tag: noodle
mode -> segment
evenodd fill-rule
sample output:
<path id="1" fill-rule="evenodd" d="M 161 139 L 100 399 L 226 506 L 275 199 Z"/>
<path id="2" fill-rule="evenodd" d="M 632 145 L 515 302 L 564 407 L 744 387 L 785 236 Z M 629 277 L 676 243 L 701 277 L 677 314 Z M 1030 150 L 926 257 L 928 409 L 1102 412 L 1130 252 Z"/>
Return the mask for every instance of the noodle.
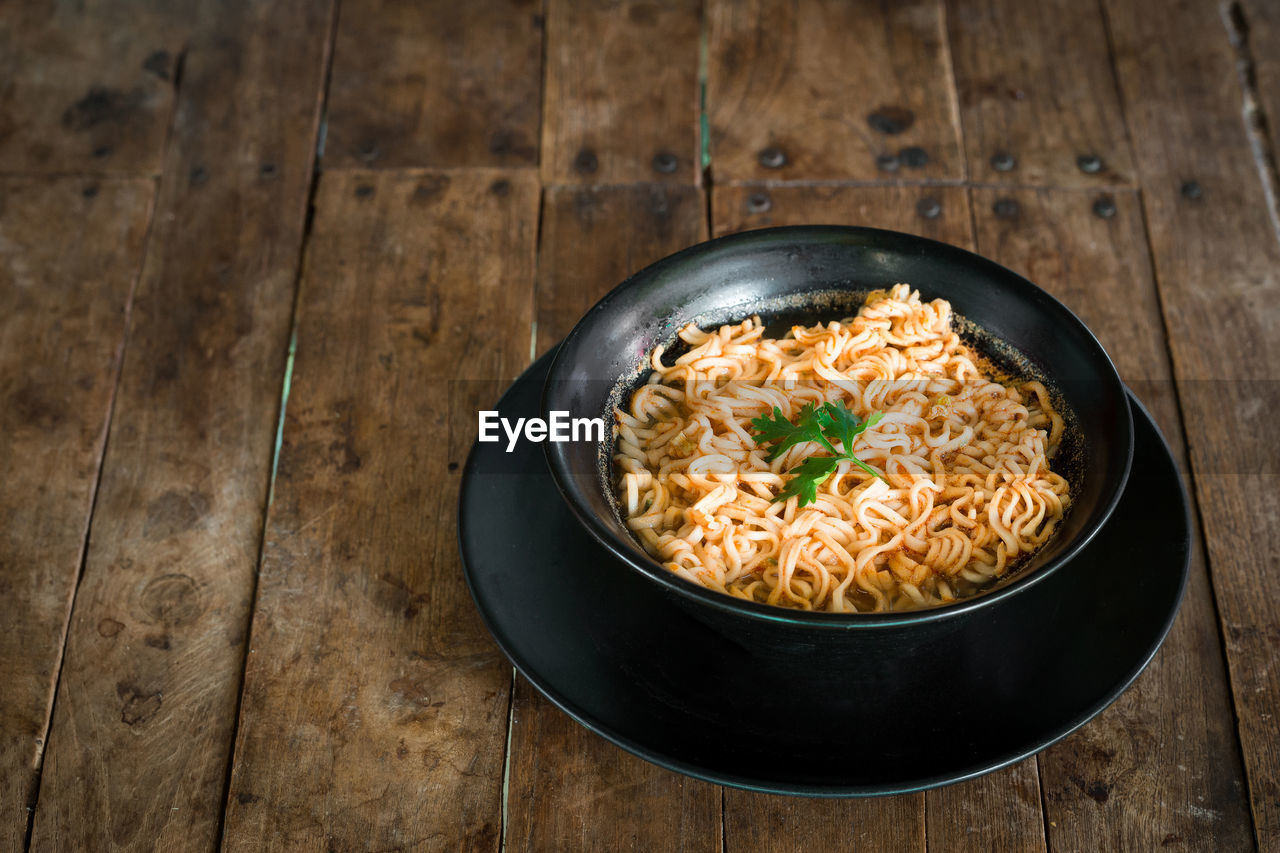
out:
<path id="1" fill-rule="evenodd" d="M 1064 427 L 1043 384 L 1033 381 L 1005 387 L 982 374 L 977 358 L 952 329 L 950 304 L 941 299 L 925 303 L 907 284 L 872 293 L 854 319 L 793 329 L 782 339 L 766 338 L 759 318 L 705 332 L 690 324 L 678 334 L 692 349 L 665 366 L 662 346 L 653 350 L 649 380 L 632 394 L 627 411 L 616 410 L 617 494 L 629 527 L 646 551 L 679 577 L 737 597 L 792 608 L 834 611 L 904 610 L 950 602 L 994 582 L 1048 540 L 1069 505 L 1068 483 L 1049 467 Z M 751 420 L 778 407 L 789 420 L 806 404 L 841 401 L 863 421 L 878 411 L 883 417 L 845 448 L 884 477 L 875 477 L 845 459 L 818 487 L 816 501 L 800 507 L 796 496 L 773 502 L 804 458 L 830 452 L 814 441 L 795 445 L 770 462 L 752 433 Z"/>

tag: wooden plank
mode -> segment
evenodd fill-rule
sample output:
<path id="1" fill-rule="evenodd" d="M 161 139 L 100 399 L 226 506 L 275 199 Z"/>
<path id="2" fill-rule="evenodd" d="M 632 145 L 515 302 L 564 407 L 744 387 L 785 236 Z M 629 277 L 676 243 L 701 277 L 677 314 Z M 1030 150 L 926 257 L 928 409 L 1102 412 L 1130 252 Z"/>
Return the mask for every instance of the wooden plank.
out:
<path id="1" fill-rule="evenodd" d="M 1046 847 L 1037 758 L 1029 758 L 997 773 L 927 792 L 927 845 L 929 850 L 985 853 L 989 851 L 1044 851 Z"/>
<path id="2" fill-rule="evenodd" d="M 131 4 L 127 7 L 101 0 L 76 3 L 7 3 L 0 7 L 0 121 L 0 171 L 13 174 L 103 173 L 148 175 L 160 172 L 184 45 L 194 2 L 152 2 Z"/>
<path id="3" fill-rule="evenodd" d="M 617 183 L 665 181 L 691 184 L 700 179 L 698 66 L 701 19 L 701 0 L 655 3 L 650 0 L 626 0 L 616 3 L 584 3 L 571 0 L 549 0 L 547 14 L 546 83 L 543 126 L 542 180 L 546 183 Z"/>
<path id="4" fill-rule="evenodd" d="M 528 363 L 539 191 L 534 171 L 469 170 L 450 173 L 337 172 L 322 178 L 299 305 L 297 353 L 274 497 L 267 529 L 226 818 L 225 847 L 233 851 L 290 848 L 492 850 L 499 848 L 503 756 L 512 670 L 485 630 L 463 583 L 456 545 L 456 491 L 461 463 L 474 439 L 477 409 L 491 407 L 503 387 Z"/>
<path id="5" fill-rule="evenodd" d="M 713 172 L 717 181 L 780 179 L 961 179 L 964 169 L 941 0 L 882 3 L 869 0 L 798 3 L 770 0 L 745 3 L 709 0 L 709 31 L 708 106 Z"/>
<path id="6" fill-rule="evenodd" d="M 619 749 L 578 724 L 536 692 L 523 678 L 518 676 L 515 703 L 509 802 L 510 825 L 505 835 L 505 849 L 524 851 L 564 850 L 626 850 L 721 851 L 721 788 L 658 767 Z"/>
<path id="7" fill-rule="evenodd" d="M 0 848 L 17 850 L 23 847 L 35 796 L 64 638 L 82 555 L 126 327 L 129 303 L 141 264 L 154 191 L 153 181 L 144 179 L 0 179 L 0 472 L 0 596 L 5 601 L 0 621 L 0 799 Z"/>
<path id="8" fill-rule="evenodd" d="M 637 185 L 622 187 L 550 187 L 545 192 L 542 232 L 537 279 L 537 331 L 536 350 L 539 356 L 566 336 L 597 300 L 632 273 L 672 253 L 706 238 L 706 215 L 703 192 L 692 186 Z"/>
<path id="9" fill-rule="evenodd" d="M 680 776 L 628 754 L 580 726 L 519 678 L 514 704 L 508 804 L 510 825 L 506 833 L 506 848 L 533 851 L 563 849 L 720 850 L 721 833 L 721 796 L 718 788 Z M 702 192 L 692 186 L 634 185 L 609 187 L 552 187 L 546 191 L 537 279 L 537 349 L 541 353 L 559 341 L 596 300 L 632 272 L 706 237 L 706 219 Z"/>
<path id="10" fill-rule="evenodd" d="M 33 850 L 153 847 L 172 850 L 213 847 L 218 830 L 268 484 L 300 244 L 303 234 L 331 19 L 331 6 L 298 0 L 283 3 L 220 5 L 187 53 L 182 90 L 149 249 L 138 289 L 83 576 L 73 612 L 34 827 Z"/>
<path id="11" fill-rule="evenodd" d="M 725 850 L 750 850 L 759 853 L 785 853 L 825 850 L 871 850 L 892 853 L 899 851 L 919 851 L 925 849 L 924 794 L 915 794 L 876 799 L 822 800 L 752 793 L 733 789 L 725 789 Z"/>
<path id="12" fill-rule="evenodd" d="M 926 813 L 928 847 L 941 850 L 1043 849 L 1044 836 L 1035 765 L 1033 761 L 956 786 L 876 801 L 834 804 L 816 799 L 785 805 L 781 799 L 728 791 L 726 802 L 726 837 L 767 838 L 774 849 L 842 849 L 859 840 L 872 840 L 874 848 L 924 849 Z M 817 222 L 881 227 L 910 232 L 972 249 L 973 241 L 968 196 L 962 187 L 880 186 L 763 186 L 739 185 L 713 191 L 713 220 L 716 236 L 752 228 Z M 757 810 L 763 806 L 784 823 L 774 828 Z M 816 835 L 788 837 L 798 824 L 809 826 Z"/>
<path id="13" fill-rule="evenodd" d="M 357 168 L 537 166 L 541 84 L 542 29 L 541 0 L 471 0 L 463 4 L 449 0 L 350 0 L 342 2 L 327 107 L 327 132 L 324 155 L 324 168 Z"/>
<path id="14" fill-rule="evenodd" d="M 1027 3 L 1016 0 L 985 0 L 981 2 L 951 2 L 947 17 L 969 176 L 977 182 L 1092 187 L 1133 182 L 1132 159 L 1107 46 L 1107 36 L 1099 8 L 1067 0 Z"/>
<path id="15" fill-rule="evenodd" d="M 1053 849 L 1192 849 L 1236 850 L 1250 848 L 1249 819 L 1214 608 L 1203 558 L 1197 547 L 1187 596 L 1176 624 L 1158 656 L 1134 686 L 1096 720 L 1040 757 Z M 1078 191 L 974 189 L 973 204 L 980 252 L 1021 272 L 1065 302 L 1098 336 L 1122 374 L 1151 410 L 1180 461 L 1184 458 L 1178 411 L 1138 199 L 1131 191 L 1105 196 L 1115 208 L 1097 213 L 1098 194 Z"/>
<path id="16" fill-rule="evenodd" d="M 1268 210 L 1260 172 L 1241 119 L 1242 98 L 1233 49 L 1225 36 L 1218 3 L 1178 3 L 1153 14 L 1147 4 L 1129 0 L 1108 0 L 1106 6 L 1114 41 L 1118 75 L 1135 146 L 1152 249 L 1226 649 L 1257 839 L 1264 850 L 1280 846 L 1280 743 L 1275 736 L 1276 710 L 1280 705 L 1280 667 L 1274 666 L 1280 641 L 1280 588 L 1258 580 L 1275 572 L 1275 550 L 1269 538 L 1257 532 L 1275 529 L 1280 518 L 1280 463 L 1269 435 L 1275 410 L 1280 409 L 1280 302 L 1280 241 Z"/>

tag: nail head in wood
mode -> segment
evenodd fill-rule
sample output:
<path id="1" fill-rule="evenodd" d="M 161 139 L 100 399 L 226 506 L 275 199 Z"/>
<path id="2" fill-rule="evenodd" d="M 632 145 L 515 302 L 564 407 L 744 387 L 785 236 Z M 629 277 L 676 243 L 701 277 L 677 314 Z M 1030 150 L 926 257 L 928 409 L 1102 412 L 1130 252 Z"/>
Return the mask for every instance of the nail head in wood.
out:
<path id="1" fill-rule="evenodd" d="M 573 167 L 579 174 L 591 174 L 597 171 L 598 167 L 598 158 L 594 151 L 588 148 L 584 148 L 578 151 L 574 159 Z"/>
<path id="2" fill-rule="evenodd" d="M 652 166 L 655 171 L 665 174 L 670 174 L 675 172 L 678 167 L 678 159 L 674 154 L 664 151 L 655 155 L 652 161 Z"/>
<path id="3" fill-rule="evenodd" d="M 1097 155 L 1091 154 L 1079 155 L 1076 162 L 1079 170 L 1087 174 L 1096 174 L 1103 170 L 1103 162 Z"/>
<path id="4" fill-rule="evenodd" d="M 917 146 L 905 147 L 899 152 L 898 157 L 902 164 L 907 167 L 914 169 L 923 168 L 929 161 L 929 157 L 927 153 L 923 148 Z"/>
<path id="5" fill-rule="evenodd" d="M 1011 198 L 1001 198 L 994 203 L 992 208 L 993 212 L 997 217 L 1007 219 L 1015 218 L 1019 212 L 1019 206 L 1017 201 Z"/>
<path id="6" fill-rule="evenodd" d="M 898 170 L 900 166 L 900 162 L 897 155 L 887 153 L 877 156 L 876 161 L 876 165 L 879 170 L 887 172 L 893 172 Z"/>
<path id="7" fill-rule="evenodd" d="M 922 217 L 926 219 L 935 219 L 939 217 L 942 211 L 941 202 L 936 198 L 931 196 L 920 199 L 916 207 L 917 213 Z"/>
<path id="8" fill-rule="evenodd" d="M 990 163 L 993 169 L 1002 172 L 1007 172 L 1013 170 L 1017 164 L 1016 158 L 1011 154 L 1005 151 L 995 152 L 991 159 Z"/>
<path id="9" fill-rule="evenodd" d="M 910 110 L 900 106 L 887 105 L 879 107 L 867 116 L 867 122 L 871 128 L 886 135 L 894 135 L 902 133 L 914 123 L 914 113 Z"/>
<path id="10" fill-rule="evenodd" d="M 758 157 L 760 163 L 764 168 L 775 169 L 780 168 L 786 164 L 787 160 L 785 153 L 780 149 L 776 147 L 769 147 L 760 151 Z"/>
<path id="11" fill-rule="evenodd" d="M 1108 219 L 1115 216 L 1117 209 L 1114 198 L 1108 195 L 1104 195 L 1096 199 L 1092 207 L 1093 213 L 1101 218 Z"/>
<path id="12" fill-rule="evenodd" d="M 756 192 L 748 196 L 746 203 L 747 210 L 751 213 L 757 214 L 766 212 L 771 208 L 772 204 L 770 196 L 764 192 Z"/>
<path id="13" fill-rule="evenodd" d="M 1203 192 L 1201 185 L 1197 181 L 1192 180 L 1184 182 L 1181 186 L 1180 192 L 1183 197 L 1189 200 L 1198 200 L 1202 198 Z"/>

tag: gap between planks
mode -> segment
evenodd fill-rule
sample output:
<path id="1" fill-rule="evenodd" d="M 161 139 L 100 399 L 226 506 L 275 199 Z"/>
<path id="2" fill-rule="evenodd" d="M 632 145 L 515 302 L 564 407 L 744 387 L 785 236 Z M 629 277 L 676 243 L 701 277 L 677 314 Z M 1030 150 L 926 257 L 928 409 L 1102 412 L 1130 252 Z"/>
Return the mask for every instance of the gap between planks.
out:
<path id="1" fill-rule="evenodd" d="M 1198 539 L 1198 548 L 1210 581 L 1208 585 L 1209 600 L 1219 639 L 1218 650 L 1223 673 L 1227 675 L 1227 687 L 1232 726 L 1238 759 L 1247 785 L 1247 758 L 1242 738 L 1238 707 L 1230 677 L 1231 663 L 1228 653 L 1228 638 L 1219 598 L 1218 586 L 1213 582 L 1212 565 L 1208 549 L 1208 537 L 1195 467 L 1192 463 L 1187 422 L 1181 387 L 1176 378 L 1171 333 L 1168 321 L 1169 313 L 1163 290 L 1159 287 L 1156 275 L 1156 252 L 1152 241 L 1147 199 L 1142 188 L 1136 192 L 1144 242 L 1152 275 L 1157 281 L 1155 289 L 1156 303 L 1159 309 L 1164 352 L 1169 372 L 1171 392 L 1184 447 L 1180 458 L 1175 458 L 1183 476 L 1194 527 L 1201 534 L 1193 539 L 1193 547 Z M 1256 844 L 1257 834 L 1255 817 L 1251 806 L 1248 810 L 1251 834 Z"/>
<path id="2" fill-rule="evenodd" d="M 507 845 L 507 835 L 509 827 L 509 800 L 512 754 L 512 743 L 515 719 L 515 700 L 516 682 L 518 675 L 517 670 L 512 665 L 507 720 L 506 744 L 504 754 L 502 776 L 499 845 L 499 853 L 505 853 Z M 536 319 L 532 324 L 535 333 L 532 341 L 536 342 Z M 531 352 L 534 345 L 531 341 Z"/>
<path id="3" fill-rule="evenodd" d="M 1156 302 L 1159 309 L 1164 350 L 1169 370 L 1171 392 L 1183 445 L 1181 458 L 1175 457 L 1181 474 L 1185 479 L 1185 487 L 1195 530 L 1199 530 L 1199 536 L 1193 536 L 1193 546 L 1199 552 L 1208 577 L 1208 600 L 1217 629 L 1219 658 L 1225 675 L 1233 737 L 1244 783 L 1248 785 L 1247 757 L 1241 730 L 1239 710 L 1231 677 L 1231 662 L 1228 650 L 1229 640 L 1220 602 L 1218 585 L 1214 582 L 1212 561 L 1209 552 L 1209 540 L 1195 467 L 1192 461 L 1187 420 L 1181 387 L 1175 375 L 1171 332 L 1168 321 L 1169 313 L 1163 290 L 1158 285 L 1155 248 L 1152 242 L 1147 200 L 1141 188 L 1136 193 L 1143 236 L 1153 277 L 1157 282 L 1155 289 Z M 1246 789 L 1245 796 L 1248 801 L 1249 832 L 1257 850 L 1258 831 L 1252 802 Z M 1191 558 L 1194 569 L 1194 552 Z"/>
<path id="4" fill-rule="evenodd" d="M 235 707 L 227 750 L 222 797 L 215 836 L 217 849 L 224 848 L 227 805 L 231 792 L 236 744 L 238 740 L 248 657 L 253 647 L 254 614 L 258 603 L 258 584 L 268 530 L 268 522 L 274 497 L 288 401 L 292 385 L 298 335 L 298 315 L 305 257 L 311 240 L 325 126 L 325 115 L 331 78 L 341 0 L 332 1 L 322 60 L 321 89 L 314 132 L 315 137 L 313 165 L 307 191 L 306 212 L 294 266 L 293 293 L 289 323 L 289 334 L 273 443 L 266 500 L 263 505 L 260 522 L 260 533 L 252 581 L 246 636 L 241 657 Z"/>
<path id="5" fill-rule="evenodd" d="M 1271 134 L 1269 121 L 1260 96 L 1256 73 L 1256 64 L 1250 41 L 1250 26 L 1242 3 L 1238 0 L 1230 0 L 1219 7 L 1230 43 L 1236 54 L 1236 66 L 1242 93 L 1241 114 L 1265 196 L 1273 230 L 1280 241 L 1280 178 L 1277 167 L 1275 141 Z"/>
<path id="6" fill-rule="evenodd" d="M 52 180 L 84 180 L 102 183 L 139 177 L 149 179 L 152 185 L 152 193 L 140 260 L 129 287 L 124 309 L 123 331 L 115 353 L 115 369 L 102 432 L 100 449 L 89 498 L 89 508 L 81 538 L 76 575 L 62 620 L 54 678 L 40 742 L 41 748 L 33 782 L 32 800 L 25 804 L 26 824 L 22 850 L 30 850 L 39 803 L 45 756 L 48 747 L 69 637 L 71 618 L 85 572 L 88 554 L 88 545 L 102 479 L 127 346 L 131 334 L 134 299 L 151 248 L 163 172 L 148 170 L 140 173 L 105 173 L 70 171 L 53 172 L 40 176 Z M 187 50 L 184 45 L 175 58 L 171 87 L 172 95 L 165 123 L 165 136 L 159 162 L 163 164 L 173 132 L 179 91 Z M 29 172 L 0 170 L 0 179 L 15 179 L 36 176 Z"/>
<path id="7" fill-rule="evenodd" d="M 1011 192 L 1022 191 L 1063 191 L 1083 193 L 1132 192 L 1139 186 L 1131 183 L 1100 183 L 1095 186 L 1072 186 L 1052 184 L 977 182 L 957 179 L 907 179 L 895 178 L 881 180 L 819 179 L 783 180 L 749 180 L 735 179 L 716 183 L 714 187 L 722 189 L 736 187 L 758 187 L 763 189 L 782 188 L 816 188 L 837 187 L 870 188 L 886 187 L 895 188 L 950 188 L 1007 190 Z"/>
<path id="8" fill-rule="evenodd" d="M 154 231 L 160 179 L 156 176 L 150 178 L 152 189 L 150 208 L 147 212 L 147 224 L 140 259 L 129 286 L 124 309 L 123 330 L 114 354 L 115 369 L 101 436 L 101 443 L 89 499 L 89 508 L 84 525 L 77 562 L 77 572 L 62 620 L 55 674 L 40 739 L 41 748 L 33 782 L 33 799 L 24 805 L 26 812 L 26 824 L 22 850 L 30 850 L 39 800 L 45 753 L 48 747 L 70 629 L 71 617 L 87 562 L 89 537 L 104 469 L 113 417 L 123 370 L 124 359 L 131 328 L 134 298 L 142 275 Z M 66 178 L 81 178 L 101 183 L 118 179 L 131 180 L 119 176 L 67 175 Z"/>

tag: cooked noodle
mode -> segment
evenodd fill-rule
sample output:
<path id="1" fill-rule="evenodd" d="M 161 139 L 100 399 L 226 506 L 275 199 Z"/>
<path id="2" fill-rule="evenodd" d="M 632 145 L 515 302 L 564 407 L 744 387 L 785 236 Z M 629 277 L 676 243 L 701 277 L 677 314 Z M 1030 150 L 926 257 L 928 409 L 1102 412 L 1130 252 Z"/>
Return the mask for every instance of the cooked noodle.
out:
<path id="1" fill-rule="evenodd" d="M 652 374 L 630 399 L 629 411 L 616 410 L 618 495 L 629 526 L 647 552 L 680 577 L 734 596 L 786 607 L 834 611 L 904 610 L 948 602 L 989 585 L 1049 539 L 1069 503 L 1068 483 L 1048 466 L 1063 433 L 1063 422 L 1040 381 L 1005 386 L 982 374 L 976 356 L 952 329 L 950 304 L 940 299 L 925 304 L 908 284 L 873 293 L 854 319 L 793 329 L 782 339 L 766 338 L 759 318 L 707 332 L 689 324 L 678 334 L 692 348 L 667 366 L 660 346 L 651 354 Z M 884 476 L 880 480 L 846 460 L 818 487 L 817 501 L 801 507 L 796 498 L 772 502 L 806 456 L 831 454 L 814 441 L 796 445 L 771 462 L 752 434 L 751 420 L 777 407 L 791 420 L 805 404 L 839 400 L 862 420 L 879 411 L 884 417 L 856 438 L 851 452 Z"/>

